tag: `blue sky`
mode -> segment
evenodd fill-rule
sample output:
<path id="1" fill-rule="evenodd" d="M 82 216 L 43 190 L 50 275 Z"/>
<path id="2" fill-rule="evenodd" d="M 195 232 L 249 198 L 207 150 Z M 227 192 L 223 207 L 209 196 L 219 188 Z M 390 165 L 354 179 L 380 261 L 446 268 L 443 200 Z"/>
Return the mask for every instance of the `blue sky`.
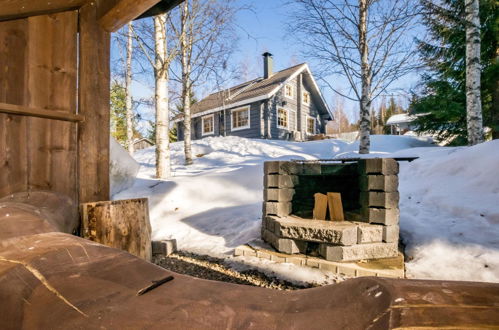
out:
<path id="1" fill-rule="evenodd" d="M 251 6 L 251 10 L 241 10 L 237 16 L 237 31 L 239 38 L 236 51 L 232 59 L 232 65 L 246 66 L 248 80 L 262 75 L 263 67 L 261 54 L 267 50 L 274 55 L 274 70 L 278 71 L 293 65 L 308 61 L 300 54 L 301 46 L 291 35 L 287 34 L 286 25 L 290 9 L 288 0 L 240 0 L 236 3 L 241 6 Z M 148 97 L 153 96 L 152 75 L 149 80 L 142 77 L 137 77 L 133 85 L 133 93 L 135 98 Z M 398 82 L 396 86 L 407 90 L 418 82 L 418 75 L 414 74 Z M 343 100 L 347 114 L 351 120 L 355 119 L 358 108 L 357 103 L 347 100 Z M 330 108 L 334 108 L 335 103 L 339 97 L 327 88 L 323 88 L 323 93 Z M 142 107 L 139 111 L 144 118 L 153 119 L 153 110 Z M 112 49 L 113 60 L 121 55 L 118 49 L 115 45 Z M 347 84 L 342 78 L 333 77 L 336 84 Z M 208 88 L 197 92 L 200 96 L 213 91 Z M 309 63 L 313 71 L 315 63 Z"/>

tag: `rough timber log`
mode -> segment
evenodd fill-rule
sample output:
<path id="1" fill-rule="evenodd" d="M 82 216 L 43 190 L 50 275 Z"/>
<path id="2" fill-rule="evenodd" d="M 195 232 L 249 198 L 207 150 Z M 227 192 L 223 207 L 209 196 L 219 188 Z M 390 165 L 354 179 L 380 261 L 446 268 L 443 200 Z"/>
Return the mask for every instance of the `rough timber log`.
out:
<path id="1" fill-rule="evenodd" d="M 210 328 L 297 329 L 377 329 L 422 327 L 469 328 L 493 328 L 499 326 L 499 285 L 487 283 L 405 280 L 393 280 L 366 277 L 346 281 L 340 284 L 311 289 L 288 292 L 197 279 L 173 273 L 124 252 L 67 234 L 76 226 L 67 213 L 73 209 L 69 200 L 56 195 L 30 193 L 0 200 L 0 325 L 0 329 L 95 329 L 99 328 L 118 329 L 206 329 Z M 147 293 L 138 296 L 139 291 L 150 287 Z"/>

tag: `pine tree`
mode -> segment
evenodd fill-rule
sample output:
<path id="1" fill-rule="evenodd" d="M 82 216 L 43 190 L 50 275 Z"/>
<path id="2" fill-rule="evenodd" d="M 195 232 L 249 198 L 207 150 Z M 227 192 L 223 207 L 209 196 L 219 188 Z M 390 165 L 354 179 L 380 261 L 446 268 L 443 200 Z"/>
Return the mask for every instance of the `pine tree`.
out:
<path id="1" fill-rule="evenodd" d="M 419 41 L 419 48 L 422 55 L 430 72 L 422 77 L 423 87 L 419 95 L 415 96 L 410 106 L 410 112 L 415 113 L 425 113 L 417 121 L 420 131 L 435 133 L 440 140 L 446 139 L 457 135 L 456 143 L 465 144 L 467 138 L 466 115 L 466 25 L 464 0 L 442 0 L 441 5 L 436 5 L 434 1 L 423 0 L 423 15 L 430 37 L 429 41 Z M 482 64 L 481 81 L 481 90 L 484 124 L 492 128 L 497 138 L 499 133 L 498 103 L 499 97 L 495 96 L 498 92 L 499 61 L 497 61 L 499 33 L 499 15 L 496 0 L 480 0 L 481 60 Z"/>

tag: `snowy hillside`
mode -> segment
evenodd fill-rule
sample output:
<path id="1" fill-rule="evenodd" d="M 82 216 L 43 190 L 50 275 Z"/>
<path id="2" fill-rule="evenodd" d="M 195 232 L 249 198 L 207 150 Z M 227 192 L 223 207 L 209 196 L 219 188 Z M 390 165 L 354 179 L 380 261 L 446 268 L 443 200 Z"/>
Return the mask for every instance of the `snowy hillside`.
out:
<path id="1" fill-rule="evenodd" d="M 411 163 L 401 163 L 400 183 L 401 203 L 401 234 L 410 258 L 406 263 L 408 278 L 452 279 L 499 282 L 499 166 L 499 141 L 494 141 L 470 148 L 448 148 L 434 147 L 414 137 L 400 136 L 372 136 L 372 157 L 392 153 L 397 156 L 417 155 L 421 158 Z M 299 143 L 295 142 L 255 140 L 233 137 L 209 138 L 194 142 L 193 153 L 199 156 L 191 167 L 183 166 L 183 150 L 181 142 L 172 145 L 173 178 L 167 182 L 154 179 L 154 148 L 138 151 L 135 157 L 141 165 L 139 176 L 132 188 L 119 194 L 113 198 L 149 197 L 153 239 L 176 237 L 180 249 L 234 260 L 231 255 L 234 248 L 259 237 L 260 229 L 263 181 L 263 161 L 269 160 L 310 159 L 341 157 L 356 155 L 357 143 L 349 144 L 339 140 L 329 140 Z M 271 269 L 279 276 L 293 280 L 327 282 L 327 275 L 318 270 L 304 270 L 292 265 L 279 265 L 254 259 L 238 260 L 264 269 Z"/>

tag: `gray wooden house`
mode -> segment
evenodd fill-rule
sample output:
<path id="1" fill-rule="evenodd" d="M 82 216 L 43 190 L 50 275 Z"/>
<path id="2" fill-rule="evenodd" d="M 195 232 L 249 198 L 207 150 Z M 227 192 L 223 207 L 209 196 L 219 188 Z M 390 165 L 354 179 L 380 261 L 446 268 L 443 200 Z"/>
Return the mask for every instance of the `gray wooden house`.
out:
<path id="1" fill-rule="evenodd" d="M 313 135 L 325 133 L 326 122 L 332 119 L 329 109 L 319 89 L 307 64 L 300 64 L 275 73 L 272 70 L 273 64 L 272 55 L 268 52 L 263 54 L 264 60 L 264 76 L 224 90 L 209 95 L 192 106 L 191 136 L 193 140 L 211 136 L 238 136 L 248 138 L 280 139 L 302 141 Z M 178 139 L 183 141 L 184 131 L 182 114 L 174 119 L 177 126 Z"/>

